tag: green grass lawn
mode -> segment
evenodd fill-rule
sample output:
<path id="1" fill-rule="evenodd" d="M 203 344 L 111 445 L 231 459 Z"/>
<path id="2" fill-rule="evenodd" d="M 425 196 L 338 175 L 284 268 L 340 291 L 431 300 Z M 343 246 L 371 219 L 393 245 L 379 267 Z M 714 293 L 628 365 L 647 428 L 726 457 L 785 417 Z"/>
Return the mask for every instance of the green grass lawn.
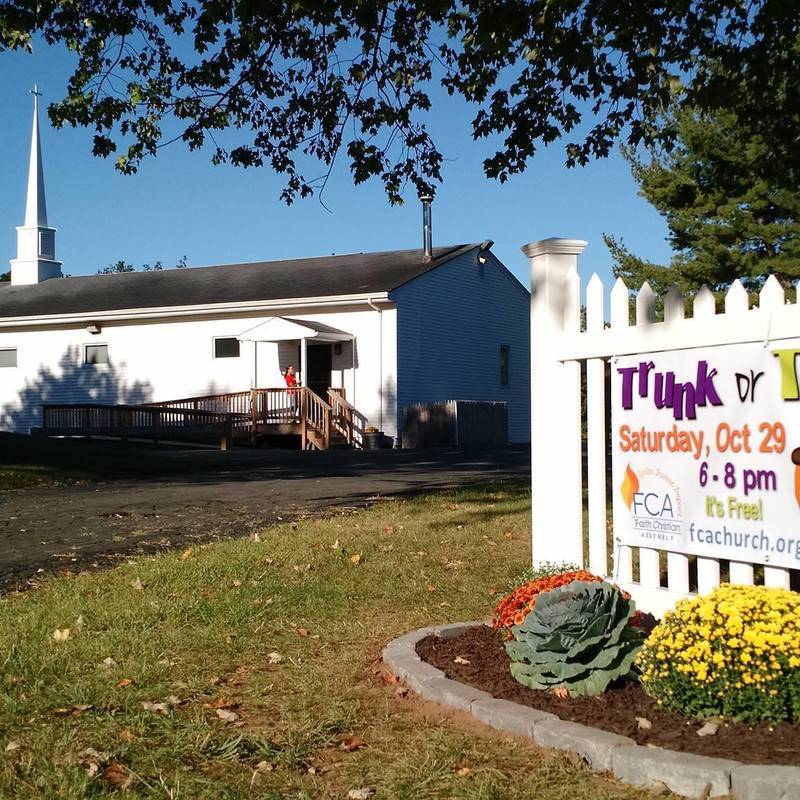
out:
<path id="1" fill-rule="evenodd" d="M 230 541 L 184 552 L 139 559 L 112 571 L 52 580 L 40 589 L 0 600 L 0 799 L 105 797 L 234 799 L 345 798 L 351 788 L 376 787 L 375 798 L 493 800 L 630 800 L 649 796 L 586 771 L 564 759 L 407 696 L 403 697 L 377 673 L 380 650 L 389 639 L 421 625 L 489 616 L 495 592 L 526 566 L 529 550 L 529 495 L 520 485 L 382 503 L 356 515 L 298 522 L 264 530 L 257 540 Z M 65 641 L 56 641 L 53 631 L 71 631 Z"/>

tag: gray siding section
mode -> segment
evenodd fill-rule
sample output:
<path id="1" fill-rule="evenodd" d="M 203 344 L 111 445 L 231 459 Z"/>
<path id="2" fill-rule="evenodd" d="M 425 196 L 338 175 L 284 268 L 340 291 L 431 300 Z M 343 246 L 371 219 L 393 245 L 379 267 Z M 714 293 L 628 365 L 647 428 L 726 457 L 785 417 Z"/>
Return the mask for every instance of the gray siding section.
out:
<path id="1" fill-rule="evenodd" d="M 478 250 L 473 250 L 395 289 L 390 296 L 397 303 L 398 327 L 398 425 L 402 422 L 403 408 L 409 404 L 460 400 L 505 401 L 508 405 L 510 442 L 530 442 L 530 297 L 527 291 L 492 254 L 488 253 L 485 265 L 478 264 Z M 510 347 L 508 386 L 501 386 L 500 352 L 501 344 Z"/>

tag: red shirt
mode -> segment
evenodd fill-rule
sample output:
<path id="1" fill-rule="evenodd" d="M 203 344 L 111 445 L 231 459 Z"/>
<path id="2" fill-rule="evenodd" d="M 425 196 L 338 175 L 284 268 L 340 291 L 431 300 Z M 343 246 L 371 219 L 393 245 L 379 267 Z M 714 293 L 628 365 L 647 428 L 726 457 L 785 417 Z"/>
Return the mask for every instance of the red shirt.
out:
<path id="1" fill-rule="evenodd" d="M 285 372 L 284 376 L 287 387 L 291 388 L 295 388 L 297 385 L 297 380 L 294 373 Z"/>

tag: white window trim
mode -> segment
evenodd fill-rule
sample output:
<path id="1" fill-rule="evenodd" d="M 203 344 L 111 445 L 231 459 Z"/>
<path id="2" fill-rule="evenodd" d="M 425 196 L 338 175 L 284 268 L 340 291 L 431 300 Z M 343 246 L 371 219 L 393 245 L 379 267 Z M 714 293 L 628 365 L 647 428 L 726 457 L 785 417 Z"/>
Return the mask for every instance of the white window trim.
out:
<path id="1" fill-rule="evenodd" d="M 7 351 L 14 351 L 16 355 L 16 365 L 12 366 L 5 367 L 0 365 L 0 369 L 17 369 L 20 367 L 19 350 L 18 346 L 0 346 L 0 352 Z"/>
<path id="2" fill-rule="evenodd" d="M 241 341 L 239 341 L 239 355 L 235 356 L 216 356 L 216 344 L 217 340 L 226 340 L 233 339 L 238 341 L 238 337 L 234 335 L 220 336 L 216 336 L 212 337 L 212 360 L 222 360 L 226 361 L 241 358 Z"/>
<path id="3" fill-rule="evenodd" d="M 92 342 L 83 345 L 83 366 L 98 369 L 105 369 L 109 368 L 111 364 L 110 351 L 110 345 L 106 342 Z M 104 363 L 93 363 L 88 361 L 88 348 L 93 347 L 101 347 L 105 346 L 107 350 L 108 361 Z"/>

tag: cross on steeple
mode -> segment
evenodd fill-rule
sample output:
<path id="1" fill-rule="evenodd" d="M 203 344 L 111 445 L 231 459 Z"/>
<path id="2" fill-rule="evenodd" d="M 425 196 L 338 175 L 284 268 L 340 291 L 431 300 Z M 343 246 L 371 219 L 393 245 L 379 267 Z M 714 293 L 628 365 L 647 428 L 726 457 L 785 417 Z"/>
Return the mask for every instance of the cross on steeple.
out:
<path id="1" fill-rule="evenodd" d="M 37 98 L 43 95 L 43 92 L 42 92 L 38 90 L 38 86 L 36 83 L 33 88 L 33 89 L 30 90 L 31 95 L 32 94 Z"/>

